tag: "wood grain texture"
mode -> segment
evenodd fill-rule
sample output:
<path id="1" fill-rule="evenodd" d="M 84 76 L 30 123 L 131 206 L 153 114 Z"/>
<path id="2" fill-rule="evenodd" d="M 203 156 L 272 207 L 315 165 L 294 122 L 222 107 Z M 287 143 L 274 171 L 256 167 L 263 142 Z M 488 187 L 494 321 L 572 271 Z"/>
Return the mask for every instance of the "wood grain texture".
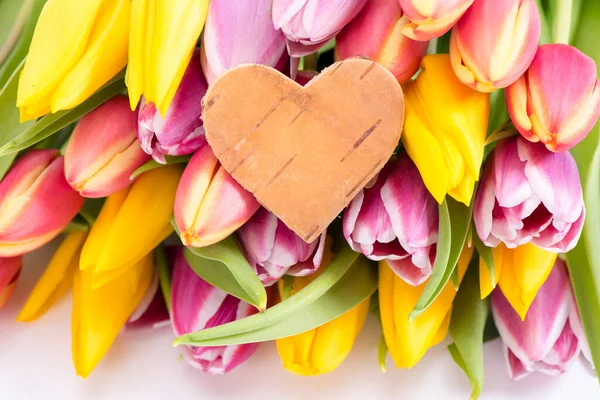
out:
<path id="1" fill-rule="evenodd" d="M 261 204 L 276 215 L 291 229 L 308 242 L 315 240 L 352 199 L 381 169 L 392 154 L 400 138 L 404 116 L 404 101 L 401 87 L 390 72 L 376 63 L 362 59 L 349 59 L 333 65 L 303 87 L 272 68 L 253 64 L 236 67 L 220 77 L 209 89 L 203 101 L 203 117 L 207 140 L 224 167 L 243 187 L 252 192 Z"/>

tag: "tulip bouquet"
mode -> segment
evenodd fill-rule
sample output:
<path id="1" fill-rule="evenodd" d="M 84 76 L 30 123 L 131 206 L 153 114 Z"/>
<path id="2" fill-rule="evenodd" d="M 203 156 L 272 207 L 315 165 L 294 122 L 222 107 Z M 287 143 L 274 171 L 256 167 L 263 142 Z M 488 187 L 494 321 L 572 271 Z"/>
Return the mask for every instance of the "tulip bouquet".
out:
<path id="1" fill-rule="evenodd" d="M 61 242 L 16 320 L 27 323 L 39 317 L 72 288 L 72 357 L 76 373 L 85 378 L 104 357 L 123 329 L 172 327 L 176 345 L 190 365 L 210 374 L 225 374 L 250 357 L 261 342 L 275 340 L 284 369 L 303 376 L 332 372 L 348 355 L 369 313 L 379 318 L 382 334 L 378 363 L 385 372 L 387 353 L 398 368 L 412 368 L 432 346 L 446 340 L 449 352 L 470 381 L 476 399 L 483 386 L 483 342 L 501 337 L 509 377 L 517 380 L 535 371 L 560 375 L 580 356 L 593 369 L 600 367 L 600 255 L 597 240 L 600 230 L 600 130 L 595 126 L 600 115 L 600 91 L 595 60 L 600 60 L 600 2 L 593 0 L 177 0 L 0 0 L 0 52 L 0 306 L 5 304 L 18 282 L 24 255 L 56 239 Z M 355 57 L 366 58 L 385 67 L 402 86 L 404 101 L 402 134 L 393 155 L 316 239 L 308 243 L 242 185 L 212 151 L 203 122 L 204 97 L 218 79 L 242 64 L 265 64 L 305 86 L 332 63 Z"/>

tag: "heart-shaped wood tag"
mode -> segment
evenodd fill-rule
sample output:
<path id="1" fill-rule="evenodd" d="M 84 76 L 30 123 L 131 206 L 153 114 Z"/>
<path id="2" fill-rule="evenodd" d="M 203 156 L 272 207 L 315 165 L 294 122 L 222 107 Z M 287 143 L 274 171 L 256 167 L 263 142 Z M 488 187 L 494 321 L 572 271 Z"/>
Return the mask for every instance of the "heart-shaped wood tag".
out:
<path id="1" fill-rule="evenodd" d="M 203 117 L 207 140 L 225 169 L 264 206 L 307 242 L 315 240 L 356 195 L 381 169 L 391 156 L 400 138 L 404 116 L 404 101 L 401 87 L 392 74 L 379 64 L 363 59 L 349 59 L 334 64 L 303 87 L 277 71 L 265 66 L 250 64 L 237 67 L 222 75 L 209 89 L 203 100 Z"/>

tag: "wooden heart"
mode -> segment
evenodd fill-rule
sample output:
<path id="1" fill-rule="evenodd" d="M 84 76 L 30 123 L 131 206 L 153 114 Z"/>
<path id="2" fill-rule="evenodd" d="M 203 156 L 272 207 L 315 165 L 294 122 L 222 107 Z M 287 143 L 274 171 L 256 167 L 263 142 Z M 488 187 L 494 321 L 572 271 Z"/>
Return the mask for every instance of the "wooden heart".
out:
<path id="1" fill-rule="evenodd" d="M 209 89 L 203 100 L 203 117 L 207 140 L 225 169 L 264 206 L 307 242 L 315 240 L 356 195 L 381 169 L 391 156 L 400 138 L 404 116 L 404 101 L 401 87 L 390 72 L 376 63 L 362 59 L 349 59 L 334 64 L 303 87 L 277 71 L 265 66 L 250 64 L 237 67 L 222 75 Z"/>

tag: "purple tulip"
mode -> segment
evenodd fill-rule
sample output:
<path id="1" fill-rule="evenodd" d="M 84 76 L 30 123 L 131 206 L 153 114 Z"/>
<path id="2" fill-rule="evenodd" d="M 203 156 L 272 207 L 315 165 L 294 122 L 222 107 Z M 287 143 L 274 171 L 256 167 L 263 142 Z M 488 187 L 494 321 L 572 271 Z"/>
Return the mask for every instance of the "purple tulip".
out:
<path id="1" fill-rule="evenodd" d="M 138 116 L 138 129 L 137 136 L 143 150 L 152 156 L 154 160 L 160 163 L 165 163 L 165 155 L 175 156 L 191 154 L 204 144 L 204 130 L 201 118 L 202 111 L 201 102 L 208 88 L 201 68 L 199 52 L 197 48 L 184 74 L 181 82 L 170 105 L 164 118 L 153 103 L 145 103 L 145 99 L 142 100 Z"/>
<path id="2" fill-rule="evenodd" d="M 287 38 L 288 53 L 293 57 L 301 57 L 314 52 L 333 37 L 361 11 L 367 0 L 273 0 L 272 13 L 273 23 L 276 29 L 281 29 Z"/>
<path id="3" fill-rule="evenodd" d="M 509 375 L 512 380 L 518 380 L 532 372 L 537 371 L 550 375 L 556 375 L 565 372 L 580 353 L 580 343 L 572 327 L 573 323 L 573 315 L 577 312 L 565 263 L 559 259 L 555 264 L 545 283 L 540 288 L 523 321 L 498 288 L 492 293 L 492 311 L 496 326 L 504 343 L 505 354 Z"/>
<path id="4" fill-rule="evenodd" d="M 438 205 L 425 186 L 415 165 L 406 154 L 402 152 L 396 161 L 390 161 L 379 174 L 377 178 L 370 182 L 351 202 L 343 217 L 343 229 L 345 238 L 353 249 L 376 261 L 385 259 L 396 274 L 411 285 L 416 286 L 422 283 L 430 276 L 435 255 L 438 232 Z"/>
<path id="5" fill-rule="evenodd" d="M 209 284 L 196 275 L 185 259 L 182 249 L 179 249 L 175 257 L 171 291 L 171 321 L 175 335 L 179 336 L 184 334 L 217 326 L 254 314 L 258 311 L 252 306 Z M 183 355 L 190 365 L 210 374 L 225 374 L 249 358 L 258 347 L 258 343 L 226 346 L 210 347 L 183 346 Z"/>
<path id="6" fill-rule="evenodd" d="M 212 84 L 217 77 L 227 70 L 242 64 L 251 63 L 263 64 L 281 70 L 285 67 L 289 57 L 285 51 L 285 37 L 282 32 L 274 27 L 271 18 L 271 10 L 272 0 L 240 1 L 236 2 L 229 0 L 211 0 L 202 38 L 201 55 L 202 67 L 208 83 Z"/>
<path id="7" fill-rule="evenodd" d="M 322 234 L 320 238 L 311 243 L 306 243 L 273 214 L 261 207 L 249 221 L 240 228 L 237 233 L 242 245 L 248 261 L 256 270 L 260 280 L 266 286 L 273 284 L 285 274 L 296 276 L 305 276 L 314 273 L 320 266 L 324 252 L 326 233 Z"/>
<path id="8" fill-rule="evenodd" d="M 529 142 L 518 135 L 499 142 L 493 154 L 487 162 L 482 181 L 475 200 L 474 209 L 474 219 L 478 235 L 487 246 L 495 247 L 502 242 L 510 249 L 529 242 L 548 251 L 557 252 L 567 252 L 576 245 L 581 233 L 585 212 L 579 176 L 576 164 L 569 152 L 555 153 L 548 151 L 543 144 Z"/>

